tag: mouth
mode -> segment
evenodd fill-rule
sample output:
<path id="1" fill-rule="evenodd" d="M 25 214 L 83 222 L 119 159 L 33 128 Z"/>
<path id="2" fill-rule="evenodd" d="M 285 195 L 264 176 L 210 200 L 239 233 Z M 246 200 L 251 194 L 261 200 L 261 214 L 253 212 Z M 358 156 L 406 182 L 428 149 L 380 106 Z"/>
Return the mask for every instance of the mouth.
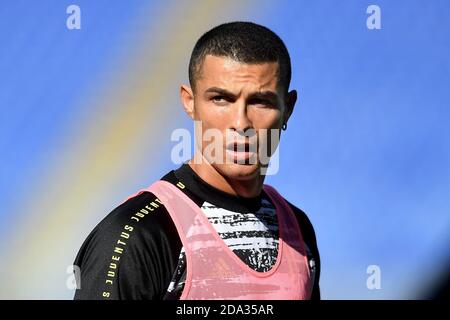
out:
<path id="1" fill-rule="evenodd" d="M 229 143 L 226 148 L 226 152 L 227 154 L 229 159 L 233 160 L 233 162 L 238 162 L 244 164 L 252 164 L 248 162 L 254 158 L 255 158 L 256 154 L 256 144 L 251 144 L 247 142 L 245 143 L 239 143 L 235 142 L 233 143 Z"/>

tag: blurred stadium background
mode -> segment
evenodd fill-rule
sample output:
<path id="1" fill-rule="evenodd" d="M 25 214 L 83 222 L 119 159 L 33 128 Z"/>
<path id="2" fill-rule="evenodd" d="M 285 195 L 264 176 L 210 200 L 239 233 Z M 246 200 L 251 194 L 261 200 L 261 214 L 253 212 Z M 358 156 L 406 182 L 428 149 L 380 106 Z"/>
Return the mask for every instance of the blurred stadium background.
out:
<path id="1" fill-rule="evenodd" d="M 187 81 L 187 64 L 194 43 L 202 33 L 219 23 L 236 20 L 249 20 L 268 26 L 281 36 L 290 50 L 293 67 L 292 88 L 299 90 L 299 101 L 280 145 L 280 173 L 265 180 L 279 189 L 286 198 L 307 212 L 315 227 L 322 260 L 321 290 L 323 299 L 415 299 L 429 297 L 449 267 L 450 193 L 450 80 L 450 3 L 444 0 L 422 1 L 353 0 L 345 1 L 199 1 L 83 0 L 2 1 L 0 12 L 0 206 L 0 299 L 71 299 L 74 291 L 67 288 L 68 270 L 84 238 L 102 218 L 128 196 L 178 166 L 170 161 L 171 133 L 176 128 L 194 128 L 182 110 L 178 95 L 179 84 Z M 367 8 L 371 3 L 380 6 L 382 30 L 369 30 L 366 26 Z M 68 30 L 66 9 L 71 3 L 81 7 L 81 30 Z M 368 265 L 378 265 L 381 271 L 381 289 L 369 290 L 366 285 Z"/>

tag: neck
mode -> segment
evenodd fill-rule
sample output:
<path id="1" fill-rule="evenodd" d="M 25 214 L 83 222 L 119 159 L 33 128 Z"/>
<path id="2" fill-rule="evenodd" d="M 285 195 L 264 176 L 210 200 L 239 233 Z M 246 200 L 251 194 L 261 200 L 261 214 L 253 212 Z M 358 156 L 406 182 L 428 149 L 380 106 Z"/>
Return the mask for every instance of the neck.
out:
<path id="1" fill-rule="evenodd" d="M 189 160 L 188 164 L 200 178 L 212 186 L 220 190 L 232 195 L 249 198 L 260 196 L 265 176 L 258 173 L 247 179 L 234 179 L 224 176 L 215 169 L 202 155 L 198 156 L 194 155 L 194 159 Z M 201 157 L 201 161 L 195 161 L 196 157 Z"/>

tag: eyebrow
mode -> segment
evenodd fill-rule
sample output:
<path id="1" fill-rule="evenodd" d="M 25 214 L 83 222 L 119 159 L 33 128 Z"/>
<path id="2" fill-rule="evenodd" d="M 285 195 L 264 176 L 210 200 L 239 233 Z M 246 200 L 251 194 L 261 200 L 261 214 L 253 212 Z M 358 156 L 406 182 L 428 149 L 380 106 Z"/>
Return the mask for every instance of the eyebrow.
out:
<path id="1" fill-rule="evenodd" d="M 248 99 L 268 99 L 276 101 L 278 101 L 278 94 L 272 91 L 264 91 L 262 92 L 255 92 L 249 95 Z M 214 93 L 234 98 L 236 98 L 235 94 L 225 89 L 217 87 L 211 87 L 206 90 L 205 89 L 205 94 L 210 93 Z"/>
<path id="2" fill-rule="evenodd" d="M 278 96 L 275 92 L 269 91 L 264 91 L 262 92 L 256 92 L 250 95 L 248 99 L 257 99 L 266 100 L 264 99 L 273 100 L 274 102 L 278 102 Z"/>
<path id="3" fill-rule="evenodd" d="M 217 87 L 209 87 L 205 92 L 205 94 L 210 93 L 216 93 L 222 95 L 231 97 L 236 98 L 236 95 L 229 91 L 228 90 Z"/>

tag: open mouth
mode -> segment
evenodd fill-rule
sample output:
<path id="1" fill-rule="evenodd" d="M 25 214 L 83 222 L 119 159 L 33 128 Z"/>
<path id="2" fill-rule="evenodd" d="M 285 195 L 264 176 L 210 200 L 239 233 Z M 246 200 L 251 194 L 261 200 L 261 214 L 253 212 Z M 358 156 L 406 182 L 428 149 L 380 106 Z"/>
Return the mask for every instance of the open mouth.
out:
<path id="1" fill-rule="evenodd" d="M 233 143 L 229 143 L 226 148 L 226 150 L 228 157 L 226 158 L 233 160 L 233 162 L 237 162 L 245 164 L 251 164 L 250 160 L 254 159 L 255 158 L 257 149 L 256 148 L 256 144 L 244 143 L 239 143 L 235 142 Z"/>

